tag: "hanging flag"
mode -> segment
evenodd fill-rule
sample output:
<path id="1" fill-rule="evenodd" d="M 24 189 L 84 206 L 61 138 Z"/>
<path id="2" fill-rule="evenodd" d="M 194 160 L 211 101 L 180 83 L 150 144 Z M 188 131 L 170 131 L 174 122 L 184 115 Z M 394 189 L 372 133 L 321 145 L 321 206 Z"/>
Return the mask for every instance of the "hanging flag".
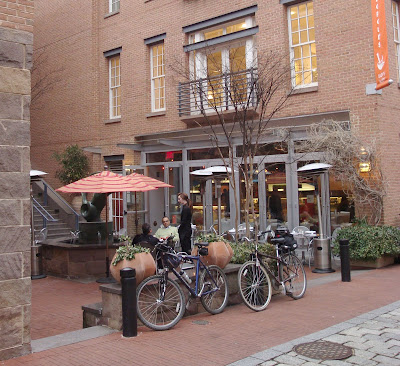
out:
<path id="1" fill-rule="evenodd" d="M 377 85 L 375 89 L 378 90 L 390 85 L 392 82 L 389 77 L 388 50 L 385 11 L 385 0 L 371 0 L 372 15 L 373 35 L 374 55 L 374 59 L 376 83 Z"/>

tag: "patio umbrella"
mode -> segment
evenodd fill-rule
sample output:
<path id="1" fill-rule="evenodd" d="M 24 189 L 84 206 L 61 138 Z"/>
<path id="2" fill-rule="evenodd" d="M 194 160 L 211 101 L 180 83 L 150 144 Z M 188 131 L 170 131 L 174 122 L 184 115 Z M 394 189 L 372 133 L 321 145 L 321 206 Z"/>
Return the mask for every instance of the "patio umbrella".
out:
<path id="1" fill-rule="evenodd" d="M 120 175 L 109 171 L 103 171 L 101 172 L 90 176 L 56 189 L 56 191 L 67 193 L 102 193 L 107 194 L 115 192 L 135 192 L 139 191 L 142 192 L 157 189 L 155 186 L 151 186 L 143 182 L 139 182 L 131 181 Z M 108 200 L 106 200 L 106 279 L 100 279 L 98 282 L 109 282 L 107 279 L 110 279 L 109 274 L 109 260 L 108 237 Z"/>
<path id="2" fill-rule="evenodd" d="M 151 177 L 146 176 L 138 173 L 132 173 L 124 177 L 125 179 L 130 182 L 139 183 L 144 183 L 150 186 L 157 188 L 170 188 L 174 187 L 174 186 L 156 179 Z M 137 205 L 136 190 L 135 192 L 135 221 L 136 233 L 138 230 L 138 224 L 137 209 Z"/>

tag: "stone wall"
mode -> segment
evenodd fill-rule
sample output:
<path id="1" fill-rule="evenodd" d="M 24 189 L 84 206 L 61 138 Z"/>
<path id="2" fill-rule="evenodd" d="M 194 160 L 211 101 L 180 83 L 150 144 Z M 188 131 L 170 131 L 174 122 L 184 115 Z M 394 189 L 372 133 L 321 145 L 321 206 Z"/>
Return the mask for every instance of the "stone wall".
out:
<path id="1" fill-rule="evenodd" d="M 31 259 L 30 244 L 30 182 L 29 178 L 30 162 L 30 96 L 31 92 L 30 73 L 32 58 L 33 36 L 31 32 L 33 13 L 33 1 L 29 0 L 20 5 L 10 1 L 2 1 L 0 5 L 0 244 L 0 360 L 16 357 L 31 352 L 30 326 L 31 306 L 31 292 L 30 263 Z"/>

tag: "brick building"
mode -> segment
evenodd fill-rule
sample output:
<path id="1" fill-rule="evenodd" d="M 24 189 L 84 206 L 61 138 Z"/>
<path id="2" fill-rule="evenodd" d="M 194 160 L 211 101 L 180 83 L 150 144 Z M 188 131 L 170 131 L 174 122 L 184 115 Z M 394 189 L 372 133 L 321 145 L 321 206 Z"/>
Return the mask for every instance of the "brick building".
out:
<path id="1" fill-rule="evenodd" d="M 362 136 L 376 138 L 382 159 L 380 163 L 389 188 L 384 203 L 384 223 L 399 225 L 400 186 L 396 167 L 400 158 L 399 128 L 399 2 L 392 0 L 385 0 L 390 72 L 394 83 L 380 92 L 374 91 L 374 80 L 371 3 L 359 0 L 330 2 L 319 0 L 229 1 L 223 0 L 213 4 L 198 0 L 183 0 L 179 1 L 149 0 L 129 2 L 123 0 L 83 1 L 78 8 L 63 0 L 48 2 L 37 0 L 35 23 L 35 57 L 37 69 L 33 76 L 34 93 L 32 107 L 32 142 L 31 157 L 35 167 L 50 172 L 49 183 L 56 187 L 60 185 L 54 177 L 57 166 L 52 154 L 73 143 L 83 147 L 90 157 L 93 171 L 101 170 L 106 162 L 114 171 L 139 171 L 173 184 L 175 188 L 135 196 L 130 194 L 114 198 L 115 229 L 132 231 L 135 201 L 139 202 L 140 222 L 147 221 L 158 227 L 163 214 L 169 215 L 174 223 L 179 221 L 179 208 L 175 197 L 179 191 L 190 192 L 195 205 L 194 222 L 201 227 L 204 208 L 207 228 L 216 221 L 216 200 L 211 182 L 206 183 L 204 195 L 200 194 L 201 182 L 189 173 L 204 166 L 221 165 L 207 133 L 195 123 L 200 119 L 197 97 L 189 93 L 192 85 L 200 85 L 199 78 L 214 77 L 206 82 L 207 95 L 201 102 L 208 106 L 222 101 L 230 84 L 221 76 L 224 72 L 230 82 L 239 74 L 248 81 L 250 70 L 257 68 L 257 57 L 273 52 L 284 57 L 282 62 L 294 66 L 291 74 L 294 90 L 286 107 L 270 122 L 271 134 L 265 137 L 266 153 L 255 160 L 259 174 L 255 182 L 255 202 L 261 228 L 275 218 L 268 201 L 275 187 L 279 193 L 282 209 L 281 215 L 291 228 L 301 223 L 301 207 L 308 205 L 315 218 L 315 196 L 313 188 L 298 181 L 297 168 L 304 163 L 299 159 L 293 159 L 295 140 L 304 138 L 305 126 L 326 119 L 346 122 Z M 233 227 L 233 192 L 228 182 L 222 181 L 223 219 L 221 230 Z M 329 195 L 325 198 L 324 209 L 327 213 L 337 211 L 343 193 L 340 184 L 331 178 Z M 291 126 L 294 136 L 283 150 L 272 130 L 280 126 Z M 289 76 L 286 90 L 292 89 Z M 185 83 L 188 74 L 193 84 Z"/>
<path id="2" fill-rule="evenodd" d="M 30 196 L 29 181 L 30 159 L 30 115 L 29 111 L 31 90 L 30 88 L 33 44 L 33 22 L 34 0 L 5 0 L 0 2 L 0 218 L 0 242 L 0 360 L 6 359 L 30 353 L 31 349 L 30 330 L 31 299 L 30 256 Z"/>

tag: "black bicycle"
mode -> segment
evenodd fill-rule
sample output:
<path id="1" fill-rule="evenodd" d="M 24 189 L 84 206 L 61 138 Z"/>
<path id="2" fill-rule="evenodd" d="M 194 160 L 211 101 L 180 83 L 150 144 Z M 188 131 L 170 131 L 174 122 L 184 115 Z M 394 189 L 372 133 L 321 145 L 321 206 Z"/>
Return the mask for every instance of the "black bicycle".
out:
<path id="1" fill-rule="evenodd" d="M 257 241 L 255 244 L 255 251 L 250 255 L 250 260 L 244 263 L 239 270 L 238 277 L 239 292 L 245 304 L 251 309 L 255 311 L 260 311 L 265 309 L 268 305 L 271 299 L 273 286 L 277 290 L 281 289 L 284 294 L 295 299 L 299 299 L 304 296 L 307 284 L 306 275 L 302 263 L 296 256 L 295 251 L 297 244 L 291 235 L 287 235 L 270 239 L 272 244 L 275 244 L 276 255 L 274 256 L 259 252 Z M 253 242 L 251 239 L 247 241 Z"/>
<path id="2" fill-rule="evenodd" d="M 138 286 L 137 293 L 137 313 L 140 320 L 148 327 L 154 330 L 166 330 L 171 328 L 177 324 L 183 316 L 186 308 L 186 302 L 184 293 L 177 281 L 168 277 L 171 271 L 177 278 L 189 291 L 189 296 L 195 298 L 199 298 L 205 310 L 212 314 L 217 314 L 222 312 L 227 305 L 229 293 L 226 275 L 218 266 L 212 265 L 208 266 L 201 261 L 201 256 L 208 254 L 207 243 L 198 243 L 199 255 L 189 255 L 185 253 L 177 253 L 167 244 L 166 240 L 156 245 L 155 249 L 158 256 L 160 256 L 163 268 L 160 274 L 147 278 Z M 195 280 L 194 287 L 190 286 L 191 281 L 187 276 L 180 268 L 181 263 L 192 263 L 195 267 Z"/>

